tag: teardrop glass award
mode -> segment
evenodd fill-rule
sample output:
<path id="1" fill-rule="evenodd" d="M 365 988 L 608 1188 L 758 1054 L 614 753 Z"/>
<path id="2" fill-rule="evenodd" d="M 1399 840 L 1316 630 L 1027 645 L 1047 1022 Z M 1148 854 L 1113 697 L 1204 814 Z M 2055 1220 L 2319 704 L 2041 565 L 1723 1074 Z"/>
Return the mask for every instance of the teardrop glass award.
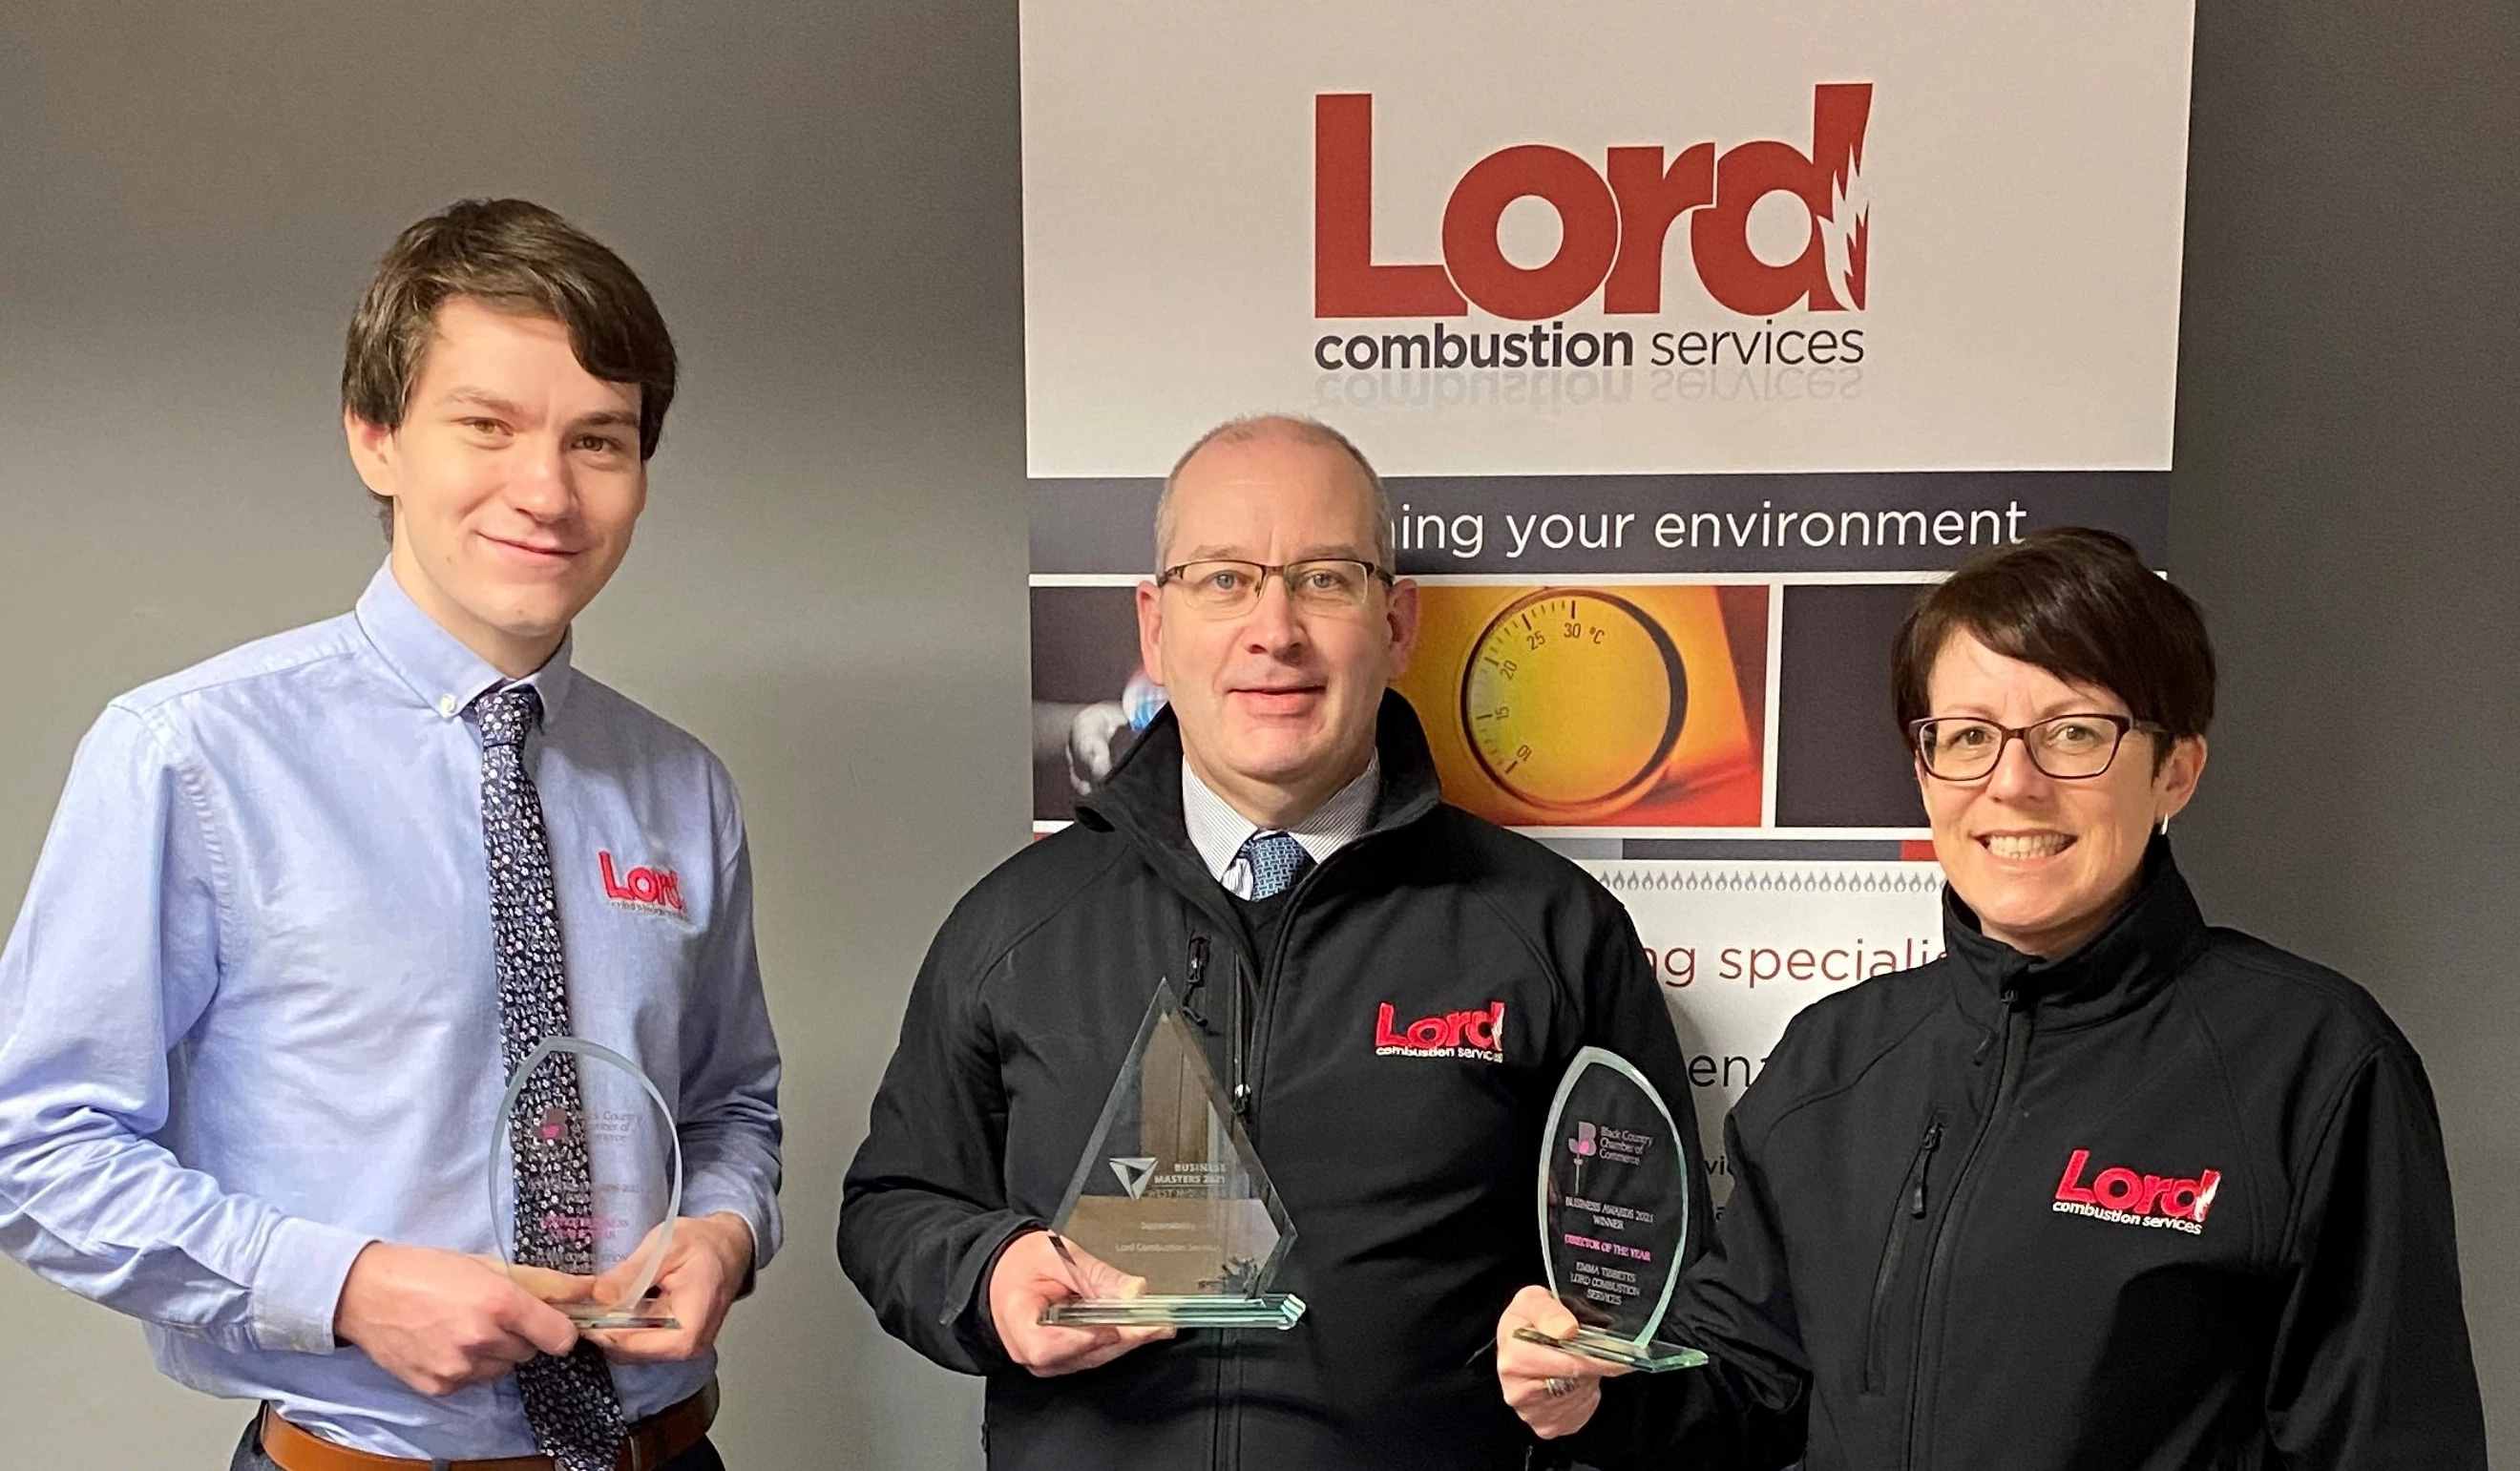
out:
<path id="1" fill-rule="evenodd" d="M 639 1066 L 617 1051 L 580 1038 L 553 1035 L 532 1049 L 513 1074 L 502 1101 L 491 1145 L 490 1200 L 501 1259 L 518 1283 L 587 1328 L 671 1328 L 679 1323 L 650 1297 L 680 1209 L 682 1169 L 679 1136 L 663 1096 Z"/>
<path id="2" fill-rule="evenodd" d="M 1539 1172 L 1539 1220 L 1550 1289 L 1580 1322 L 1575 1335 L 1562 1341 L 1524 1327 L 1517 1338 L 1650 1372 L 1705 1363 L 1700 1351 L 1656 1342 L 1687 1252 L 1691 1169 L 1670 1110 L 1654 1087 L 1626 1059 L 1604 1048 L 1587 1047 L 1577 1053 L 1558 1087 L 1548 1121 Z"/>

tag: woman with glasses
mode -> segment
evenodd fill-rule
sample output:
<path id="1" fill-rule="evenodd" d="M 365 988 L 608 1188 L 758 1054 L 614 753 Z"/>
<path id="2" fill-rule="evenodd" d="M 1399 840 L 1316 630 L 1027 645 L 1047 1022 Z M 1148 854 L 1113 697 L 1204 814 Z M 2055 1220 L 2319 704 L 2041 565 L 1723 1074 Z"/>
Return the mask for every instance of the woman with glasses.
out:
<path id="1" fill-rule="evenodd" d="M 1947 886 L 1947 955 L 1924 967 L 1865 982 L 1804 1009 L 1726 1125 L 1733 1190 L 1711 1248 L 1680 1288 L 1667 1333 L 1713 1356 L 1707 1367 L 1606 1381 L 1610 1366 L 1517 1339 L 1521 1327 L 1563 1339 L 1576 1322 L 1544 1289 L 1526 1288 L 1503 1317 L 1497 1354 L 1504 1396 L 1541 1438 L 1592 1465 L 2035 1468 L 2483 1467 L 2482 1412 L 2460 1300 L 2450 1187 L 2433 1097 L 2413 1048 L 2354 982 L 2235 931 L 2207 927 L 2166 838 L 2205 771 L 2216 664 L 2197 607 L 2110 534 L 2066 528 L 1978 559 L 1922 598 L 1896 641 L 1893 689 Z"/>

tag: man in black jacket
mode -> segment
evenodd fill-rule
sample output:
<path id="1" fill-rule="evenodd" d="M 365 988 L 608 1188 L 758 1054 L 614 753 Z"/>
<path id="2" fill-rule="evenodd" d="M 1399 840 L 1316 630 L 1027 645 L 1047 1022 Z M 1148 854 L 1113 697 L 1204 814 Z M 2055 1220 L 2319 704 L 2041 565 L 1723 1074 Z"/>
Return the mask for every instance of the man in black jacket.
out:
<path id="1" fill-rule="evenodd" d="M 1169 478 L 1156 521 L 1160 573 L 1138 590 L 1143 655 L 1171 705 L 1090 797 L 1072 826 L 1010 859 L 961 902 L 930 949 L 843 1196 L 840 1260 L 888 1330 L 944 1366 L 988 1376 L 985 1441 L 996 1468 L 1420 1466 L 1455 1471 L 1523 1466 L 1534 1441 L 1495 1394 L 1487 1337 L 1513 1289 L 1540 1271 L 1533 1178 L 1551 1094 L 1578 1048 L 1602 1045 L 1632 1059 L 1674 1108 L 1692 1180 L 1702 1180 L 1683 1057 L 1635 931 L 1615 899 L 1565 860 L 1444 803 L 1420 727 L 1386 682 L 1404 667 L 1417 634 L 1415 587 L 1390 575 L 1389 518 L 1373 472 L 1342 436 L 1304 421 L 1266 419 L 1230 423 L 1193 446 Z M 1311 1309 L 1288 1332 L 1044 1327 L 1045 1303 L 1110 1293 L 1120 1275 L 1046 1232 L 1156 987 L 1204 996 L 1203 1044 L 1297 1232 L 1277 1282 Z M 1417 1020 L 1475 1012 L 1481 1046 L 1390 1046 Z M 1692 1196 L 1692 1241 L 1705 1236 L 1702 1192 Z"/>

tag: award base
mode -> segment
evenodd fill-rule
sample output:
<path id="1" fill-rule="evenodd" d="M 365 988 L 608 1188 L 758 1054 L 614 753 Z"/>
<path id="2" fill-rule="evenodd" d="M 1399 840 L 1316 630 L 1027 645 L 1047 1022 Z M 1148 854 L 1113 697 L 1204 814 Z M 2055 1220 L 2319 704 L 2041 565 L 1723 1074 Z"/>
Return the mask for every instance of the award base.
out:
<path id="1" fill-rule="evenodd" d="M 486 1265 L 502 1269 L 521 1287 L 559 1311 L 580 1329 L 629 1329 L 679 1328 L 680 1322 L 667 1312 L 653 1292 L 632 1302 L 608 1305 L 589 1296 L 589 1279 L 551 1269 L 507 1265 L 494 1258 L 475 1257 Z"/>
<path id="2" fill-rule="evenodd" d="M 554 1305 L 579 1329 L 675 1329 L 680 1327 L 679 1319 L 660 1311 L 640 1312 L 630 1309 L 608 1309 L 592 1303 L 562 1303 Z"/>
<path id="3" fill-rule="evenodd" d="M 1707 1356 L 1699 1350 L 1652 1343 L 1641 1344 L 1589 1328 L 1580 1328 L 1570 1339 L 1558 1340 L 1529 1327 L 1521 1327 L 1513 1335 L 1519 1340 L 1643 1372 L 1656 1372 L 1698 1366 L 1707 1362 Z"/>
<path id="4" fill-rule="evenodd" d="M 1173 1326 L 1191 1328 L 1221 1328 L 1290 1329 L 1303 1316 L 1307 1306 L 1294 1294 L 1278 1293 L 1244 1297 L 1193 1295 L 1149 1295 L 1129 1299 L 1083 1299 L 1047 1306 L 1038 1321 L 1046 1325 Z"/>

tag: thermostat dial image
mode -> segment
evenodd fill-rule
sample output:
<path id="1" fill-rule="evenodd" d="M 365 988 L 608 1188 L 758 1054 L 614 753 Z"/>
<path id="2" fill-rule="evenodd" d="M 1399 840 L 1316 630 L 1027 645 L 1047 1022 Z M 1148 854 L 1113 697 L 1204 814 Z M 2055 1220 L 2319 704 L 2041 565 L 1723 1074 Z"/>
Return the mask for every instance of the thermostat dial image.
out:
<path id="1" fill-rule="evenodd" d="M 1418 714 L 1448 802 L 1508 826 L 1661 829 L 1755 826 L 1762 821 L 1762 716 L 1771 590 L 1765 586 L 1634 579 L 1608 585 L 1506 583 L 1484 579 L 1419 584 L 1419 635 L 1413 658 L 1392 684 Z"/>
<path id="2" fill-rule="evenodd" d="M 1688 681 L 1681 653 L 1661 624 L 1624 597 L 1596 590 L 1552 588 L 1531 592 L 1498 612 L 1479 635 L 1460 679 L 1460 714 L 1469 750 L 1495 784 L 1532 807 L 1572 815 L 1621 803 L 1662 776 L 1688 720 Z"/>

